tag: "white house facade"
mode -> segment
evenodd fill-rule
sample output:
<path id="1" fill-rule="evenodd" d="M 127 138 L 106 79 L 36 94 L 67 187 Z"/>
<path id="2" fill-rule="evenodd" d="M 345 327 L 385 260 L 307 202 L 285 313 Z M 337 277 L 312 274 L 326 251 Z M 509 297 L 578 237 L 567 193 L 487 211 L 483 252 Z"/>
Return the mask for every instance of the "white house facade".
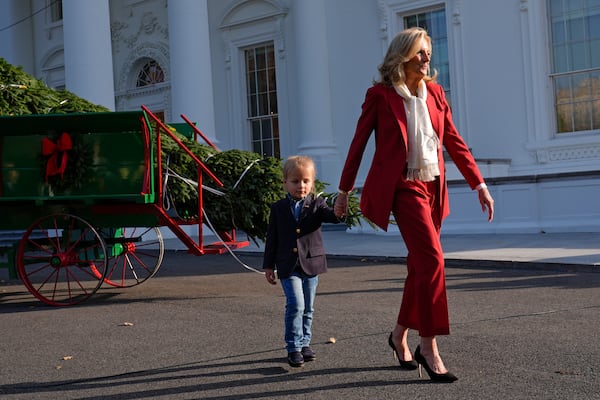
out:
<path id="1" fill-rule="evenodd" d="M 293 154 L 308 154 L 316 160 L 319 178 L 335 189 L 366 91 L 377 77 L 377 68 L 392 37 L 404 27 L 419 25 L 427 28 L 434 40 L 433 62 L 452 105 L 455 122 L 475 156 L 496 202 L 496 218 L 488 224 L 474 194 L 448 162 L 451 211 L 442 231 L 448 233 L 600 232 L 600 2 L 596 0 L 109 0 L 0 0 L 0 56 L 55 88 L 65 88 L 91 101 L 117 111 L 139 109 L 142 104 L 164 117 L 167 122 L 181 122 L 181 113 L 197 123 L 198 127 L 222 149 L 237 148 L 283 158 Z M 355 187 L 360 188 L 366 176 L 373 148 L 372 143 L 365 157 Z"/>

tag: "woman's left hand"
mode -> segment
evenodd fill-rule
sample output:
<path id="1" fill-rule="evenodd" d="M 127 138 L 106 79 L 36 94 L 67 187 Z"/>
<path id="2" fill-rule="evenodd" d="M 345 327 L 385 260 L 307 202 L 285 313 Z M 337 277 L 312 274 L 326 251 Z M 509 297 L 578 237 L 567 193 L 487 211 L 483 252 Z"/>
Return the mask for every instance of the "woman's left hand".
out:
<path id="1" fill-rule="evenodd" d="M 341 193 L 336 197 L 334 205 L 334 213 L 338 218 L 342 218 L 346 215 L 348 206 L 348 195 L 346 194 L 341 194 Z"/>
<path id="2" fill-rule="evenodd" d="M 487 211 L 488 215 L 488 222 L 492 222 L 494 215 L 494 200 L 489 192 L 488 187 L 482 188 L 478 190 L 478 195 L 481 206 L 484 213 Z"/>

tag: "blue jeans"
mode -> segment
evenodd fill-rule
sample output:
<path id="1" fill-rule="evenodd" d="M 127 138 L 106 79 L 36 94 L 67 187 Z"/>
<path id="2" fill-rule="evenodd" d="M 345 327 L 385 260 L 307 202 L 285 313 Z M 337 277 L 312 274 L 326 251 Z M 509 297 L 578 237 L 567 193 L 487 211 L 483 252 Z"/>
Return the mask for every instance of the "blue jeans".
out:
<path id="1" fill-rule="evenodd" d="M 286 297 L 285 318 L 285 336 L 286 348 L 288 352 L 301 351 L 302 347 L 306 347 L 310 345 L 315 296 L 318 283 L 318 276 L 308 276 L 301 273 L 293 272 L 289 278 L 281 279 L 281 284 Z"/>

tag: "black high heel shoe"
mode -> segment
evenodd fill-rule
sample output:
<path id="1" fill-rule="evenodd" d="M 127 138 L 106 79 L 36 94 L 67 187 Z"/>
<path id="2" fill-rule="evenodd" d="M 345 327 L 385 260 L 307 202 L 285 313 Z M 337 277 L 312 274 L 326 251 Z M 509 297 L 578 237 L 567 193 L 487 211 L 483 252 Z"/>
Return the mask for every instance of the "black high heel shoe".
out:
<path id="1" fill-rule="evenodd" d="M 421 366 L 424 367 L 429 376 L 431 380 L 436 382 L 451 383 L 459 379 L 456 376 L 449 372 L 443 374 L 439 374 L 432 371 L 423 355 L 421 354 L 420 350 L 420 346 L 417 346 L 414 355 L 415 359 L 418 364 L 419 370 L 419 377 L 422 377 L 421 370 Z"/>
<path id="2" fill-rule="evenodd" d="M 407 370 L 413 370 L 417 369 L 418 365 L 415 361 L 416 360 L 406 361 L 405 361 L 399 358 L 398 352 L 396 348 L 392 339 L 392 334 L 391 332 L 388 339 L 388 343 L 390 347 L 391 347 L 393 351 L 394 357 L 399 363 L 401 368 Z"/>

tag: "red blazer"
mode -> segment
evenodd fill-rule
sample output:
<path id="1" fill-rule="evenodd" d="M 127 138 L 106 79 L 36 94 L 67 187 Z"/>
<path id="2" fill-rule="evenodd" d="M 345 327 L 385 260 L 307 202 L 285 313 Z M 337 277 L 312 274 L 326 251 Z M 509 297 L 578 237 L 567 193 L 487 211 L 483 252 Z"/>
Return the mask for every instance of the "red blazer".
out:
<path id="1" fill-rule="evenodd" d="M 353 187 L 366 145 L 372 133 L 375 132 L 375 153 L 360 198 L 360 206 L 364 215 L 383 230 L 387 231 L 395 190 L 399 181 L 405 178 L 407 159 L 407 120 L 403 100 L 393 87 L 378 83 L 368 89 L 353 139 L 350 146 L 342 173 L 339 186 L 341 190 L 350 191 Z M 440 141 L 472 189 L 484 181 L 475 161 L 466 144 L 458 132 L 452 120 L 451 112 L 442 87 L 434 83 L 427 83 L 427 104 L 433 128 L 439 137 Z M 449 207 L 442 148 L 438 152 L 441 189 L 440 204 L 441 220 L 449 214 Z"/>

